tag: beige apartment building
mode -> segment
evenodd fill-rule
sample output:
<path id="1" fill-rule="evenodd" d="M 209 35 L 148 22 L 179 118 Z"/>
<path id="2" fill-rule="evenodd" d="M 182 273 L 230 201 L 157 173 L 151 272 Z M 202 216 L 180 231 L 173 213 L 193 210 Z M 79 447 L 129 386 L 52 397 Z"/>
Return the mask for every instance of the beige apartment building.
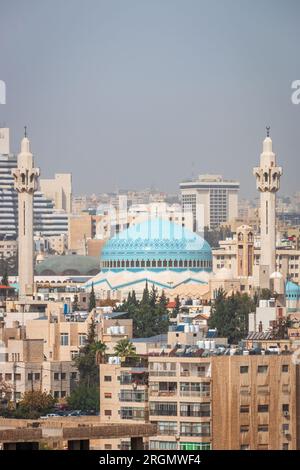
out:
<path id="1" fill-rule="evenodd" d="M 88 253 L 88 248 L 96 250 L 94 245 L 89 247 L 88 242 L 94 239 L 96 234 L 96 224 L 99 222 L 100 216 L 95 216 L 87 214 L 80 214 L 78 215 L 71 215 L 69 218 L 69 231 L 68 246 L 69 250 L 78 252 L 76 254 L 87 255 Z M 99 252 L 96 254 L 99 255 Z"/>
<path id="2" fill-rule="evenodd" d="M 293 364 L 292 355 L 288 353 L 251 355 L 246 350 L 244 355 L 235 355 L 232 349 L 228 355 L 215 355 L 210 352 L 200 353 L 198 348 L 188 346 L 177 349 L 169 345 L 148 353 L 148 368 L 125 367 L 124 363 L 112 363 L 119 358 L 110 358 L 111 364 L 100 364 L 100 407 L 101 419 L 113 422 L 120 422 L 125 419 L 135 422 L 146 420 L 157 424 L 157 436 L 149 438 L 149 449 L 156 450 L 266 450 L 293 450 L 299 448 L 299 409 L 300 402 L 299 379 L 299 367 Z M 128 442 L 106 440 L 101 443 L 103 449 L 127 448 Z"/>

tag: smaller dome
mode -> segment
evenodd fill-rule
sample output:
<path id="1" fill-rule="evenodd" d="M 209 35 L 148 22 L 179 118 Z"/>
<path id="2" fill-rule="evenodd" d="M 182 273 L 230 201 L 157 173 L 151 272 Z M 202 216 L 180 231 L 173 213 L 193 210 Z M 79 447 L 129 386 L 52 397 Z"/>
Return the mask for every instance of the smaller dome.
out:
<path id="1" fill-rule="evenodd" d="M 36 274 L 41 275 L 63 275 L 61 276 L 70 275 L 96 275 L 99 271 L 99 262 L 97 258 L 89 256 L 77 255 L 62 255 L 60 256 L 56 255 L 54 256 L 50 256 L 37 264 L 35 268 Z"/>
<path id="2" fill-rule="evenodd" d="M 270 279 L 283 279 L 283 277 L 282 273 L 278 272 L 280 271 L 276 271 L 274 272 L 270 275 Z"/>

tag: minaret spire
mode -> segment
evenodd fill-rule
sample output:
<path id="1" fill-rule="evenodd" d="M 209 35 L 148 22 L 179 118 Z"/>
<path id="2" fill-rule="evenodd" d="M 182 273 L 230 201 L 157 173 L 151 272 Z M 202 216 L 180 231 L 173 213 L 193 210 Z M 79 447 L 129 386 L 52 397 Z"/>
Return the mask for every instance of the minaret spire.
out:
<path id="1" fill-rule="evenodd" d="M 19 262 L 19 268 L 18 272 L 19 278 L 19 299 L 25 301 L 33 296 L 34 286 L 33 263 L 34 256 L 33 247 L 33 195 L 37 188 L 37 184 L 39 173 L 39 169 L 34 167 L 34 161 L 32 153 L 30 151 L 30 142 L 27 136 L 27 127 L 25 126 L 25 132 L 21 142 L 21 150 L 18 156 L 18 167 L 12 170 L 12 174 L 14 177 L 14 185 L 15 189 L 18 193 L 18 240 Z"/>
<path id="2" fill-rule="evenodd" d="M 276 193 L 279 189 L 280 185 L 280 178 L 282 174 L 282 168 L 276 165 L 276 156 L 272 149 L 272 141 L 270 137 L 270 127 L 266 126 L 267 136 L 263 142 L 263 151 L 260 157 L 260 166 L 255 168 L 253 172 L 256 178 L 257 188 L 260 193 L 260 256 L 259 288 L 270 288 L 270 276 L 276 269 Z"/>

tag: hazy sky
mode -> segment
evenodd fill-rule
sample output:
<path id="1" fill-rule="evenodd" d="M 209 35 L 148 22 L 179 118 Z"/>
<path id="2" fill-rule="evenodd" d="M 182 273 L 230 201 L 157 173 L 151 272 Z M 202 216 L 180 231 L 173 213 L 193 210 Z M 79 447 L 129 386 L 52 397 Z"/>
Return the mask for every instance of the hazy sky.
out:
<path id="1" fill-rule="evenodd" d="M 0 124 L 6 123 L 11 129 L 12 151 L 17 152 L 24 124 L 28 126 L 33 150 L 44 177 L 60 172 L 73 172 L 74 193 L 96 193 L 124 188 L 141 188 L 154 186 L 167 191 L 177 191 L 179 182 L 193 174 L 212 172 L 240 180 L 242 195 L 253 196 L 256 187 L 251 168 L 258 163 L 265 126 L 269 124 L 278 161 L 284 168 L 282 180 L 282 194 L 300 190 L 299 178 L 300 170 L 300 107 L 291 103 L 291 82 L 300 78 L 300 2 L 296 0 L 163 0 L 0 0 L 0 79 L 7 83 L 7 105 L 0 105 Z"/>

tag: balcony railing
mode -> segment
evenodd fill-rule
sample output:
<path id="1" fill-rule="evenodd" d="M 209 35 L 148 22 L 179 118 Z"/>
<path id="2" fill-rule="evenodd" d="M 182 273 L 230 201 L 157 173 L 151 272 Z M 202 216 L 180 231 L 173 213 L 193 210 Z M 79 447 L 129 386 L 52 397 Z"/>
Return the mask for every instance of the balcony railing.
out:
<path id="1" fill-rule="evenodd" d="M 195 431 L 184 431 L 180 433 L 180 436 L 187 437 L 210 437 L 210 432 L 202 431 L 199 432 Z"/>
<path id="2" fill-rule="evenodd" d="M 151 370 L 149 372 L 150 377 L 151 376 L 159 376 L 164 377 L 162 376 L 168 377 L 172 377 L 176 376 L 176 372 L 175 370 L 169 371 Z"/>
<path id="3" fill-rule="evenodd" d="M 183 377 L 210 377 L 209 371 L 205 371 L 189 370 L 181 370 L 180 372 L 180 376 Z"/>
<path id="4" fill-rule="evenodd" d="M 161 391 L 153 390 L 151 391 L 150 392 L 150 396 L 153 397 L 161 397 L 176 396 L 177 394 L 177 390 Z"/>
<path id="5" fill-rule="evenodd" d="M 180 416 L 187 417 L 210 417 L 210 411 L 199 411 L 181 410 L 180 412 Z"/>
<path id="6" fill-rule="evenodd" d="M 183 397 L 210 397 L 210 391 L 185 391 L 181 390 L 180 392 L 180 396 Z"/>
<path id="7" fill-rule="evenodd" d="M 150 415 L 157 416 L 177 416 L 177 409 L 150 409 Z"/>

